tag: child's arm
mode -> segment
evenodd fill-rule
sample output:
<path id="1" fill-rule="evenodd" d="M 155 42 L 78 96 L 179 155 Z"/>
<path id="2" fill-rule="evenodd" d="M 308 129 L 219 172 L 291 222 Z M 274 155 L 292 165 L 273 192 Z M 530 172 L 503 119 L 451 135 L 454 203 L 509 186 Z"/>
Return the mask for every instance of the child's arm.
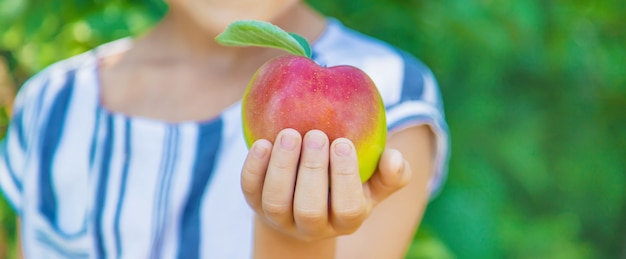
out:
<path id="1" fill-rule="evenodd" d="M 282 131 L 277 138 L 276 145 L 272 146 L 268 141 L 258 141 L 252 148 L 242 174 L 242 188 L 248 202 L 257 214 L 255 222 L 255 249 L 254 253 L 256 258 L 300 258 L 304 257 L 323 258 L 334 258 L 337 251 L 346 251 L 345 247 L 336 247 L 336 236 L 354 233 L 372 212 L 374 207 L 411 180 L 411 169 L 416 163 L 409 164 L 397 150 L 386 150 L 381 158 L 378 172 L 365 184 L 360 183 L 355 149 L 347 139 L 337 140 L 331 144 L 322 132 L 310 132 L 302 139 L 296 131 Z M 408 197 L 412 192 L 404 195 L 409 198 L 393 198 L 399 201 L 399 206 L 388 206 L 391 210 L 378 213 L 386 216 L 373 218 L 367 225 L 396 224 L 403 227 L 395 228 L 381 236 L 371 236 L 369 231 L 354 236 L 366 235 L 361 238 L 339 242 L 339 246 L 353 247 L 364 251 L 366 255 L 374 255 L 386 258 L 403 254 L 421 215 L 422 207 L 416 205 L 429 198 L 425 191 L 423 197 L 418 196 L 425 187 L 416 192 L 415 197 Z M 404 139 L 404 135 L 412 136 L 414 132 L 406 129 L 406 133 L 391 136 L 389 144 L 401 143 L 420 138 Z M 379 240 L 393 235 L 392 240 L 400 241 L 392 246 L 370 245 Z M 283 136 L 294 136 L 293 149 L 284 149 L 281 145 Z M 315 148 L 311 136 L 322 136 L 321 148 Z M 349 149 L 345 156 L 341 156 L 338 143 L 348 144 Z M 430 141 L 405 146 L 425 146 L 430 150 Z M 427 178 L 423 177 L 416 181 L 419 185 L 426 186 Z M 402 151 L 414 155 L 418 153 L 411 147 Z M 396 217 L 408 211 L 412 211 L 409 217 Z"/>
<path id="2" fill-rule="evenodd" d="M 389 136 L 387 147 L 399 150 L 407 161 L 412 171 L 412 178 L 407 186 L 399 190 L 378 205 L 359 229 L 353 235 L 338 237 L 337 252 L 337 258 L 403 258 L 409 246 L 418 227 L 425 209 L 430 197 L 430 189 L 428 185 L 433 175 L 433 171 L 435 155 L 435 137 L 429 126 L 414 126 Z"/>

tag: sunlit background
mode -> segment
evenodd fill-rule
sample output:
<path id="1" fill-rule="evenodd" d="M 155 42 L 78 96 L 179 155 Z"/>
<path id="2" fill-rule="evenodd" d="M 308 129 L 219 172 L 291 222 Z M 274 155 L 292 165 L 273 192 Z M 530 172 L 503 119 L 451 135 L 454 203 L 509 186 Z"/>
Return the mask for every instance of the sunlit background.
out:
<path id="1" fill-rule="evenodd" d="M 626 17 L 626 4 L 623 0 L 581 1 L 510 0 L 506 1 L 482 0 L 317 0 L 310 3 L 326 15 L 338 18 L 350 27 L 382 39 L 417 56 L 432 68 L 439 81 L 452 136 L 452 154 L 447 182 L 444 189 L 430 205 L 406 258 L 626 258 Z M 97 1 L 75 0 L 0 0 L 0 137 L 6 129 L 10 103 L 16 89 L 29 77 L 51 63 L 77 54 L 113 39 L 141 34 L 160 18 L 165 9 L 161 0 L 101 0 Z M 4 198 L 0 198 L 0 258 L 14 258 L 17 250 L 15 216 Z"/>

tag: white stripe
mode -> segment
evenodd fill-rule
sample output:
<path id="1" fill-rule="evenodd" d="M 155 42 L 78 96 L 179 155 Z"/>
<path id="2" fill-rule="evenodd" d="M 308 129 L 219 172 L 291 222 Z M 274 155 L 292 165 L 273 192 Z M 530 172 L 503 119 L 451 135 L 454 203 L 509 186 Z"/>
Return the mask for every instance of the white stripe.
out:
<path id="1" fill-rule="evenodd" d="M 404 69 L 404 66 L 402 58 L 389 50 L 389 53 L 384 55 L 364 59 L 362 68 L 365 73 L 369 75 L 376 85 L 385 104 L 391 104 L 399 102 L 402 93 L 402 89 Z"/>
<path id="2" fill-rule="evenodd" d="M 422 99 L 427 102 L 431 104 L 436 104 L 438 100 L 437 93 L 437 85 L 433 75 L 432 72 L 429 71 L 422 74 L 423 80 L 423 94 Z"/>
<path id="3" fill-rule="evenodd" d="M 131 126 L 131 150 L 124 201 L 121 208 L 120 223 L 120 240 L 123 247 L 121 258 L 146 258 L 153 242 L 152 223 L 155 216 L 152 212 L 154 210 L 155 188 L 157 184 L 163 147 L 163 141 L 157 141 L 165 138 L 165 127 L 161 125 L 153 124 L 147 121 L 133 119 Z"/>

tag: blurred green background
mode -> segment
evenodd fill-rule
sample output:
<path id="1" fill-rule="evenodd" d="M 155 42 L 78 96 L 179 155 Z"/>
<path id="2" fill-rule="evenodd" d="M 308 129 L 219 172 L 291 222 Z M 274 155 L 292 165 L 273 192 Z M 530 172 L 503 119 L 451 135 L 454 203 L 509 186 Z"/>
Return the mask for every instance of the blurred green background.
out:
<path id="1" fill-rule="evenodd" d="M 318 0 L 309 2 L 326 15 L 337 17 L 352 28 L 385 40 L 416 55 L 432 68 L 440 83 L 452 136 L 452 153 L 448 180 L 443 191 L 431 204 L 406 258 L 626 258 L 626 19 L 626 2 L 619 0 L 594 1 L 494 0 L 444 0 L 434 1 L 412 0 Z M 8 105 L 15 89 L 29 77 L 51 63 L 85 51 L 104 42 L 130 35 L 140 35 L 163 14 L 164 6 L 160 0 L 114 0 L 110 1 L 60 0 L 0 0 L 0 107 L 0 135 L 6 130 Z M 15 256 L 15 217 L 7 202 L 0 197 L 0 258 Z"/>

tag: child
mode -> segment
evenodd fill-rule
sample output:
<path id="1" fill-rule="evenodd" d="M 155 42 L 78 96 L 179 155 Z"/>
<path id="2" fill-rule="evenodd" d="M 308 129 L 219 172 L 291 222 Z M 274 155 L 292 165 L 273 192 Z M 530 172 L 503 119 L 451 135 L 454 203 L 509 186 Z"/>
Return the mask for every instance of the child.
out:
<path id="1" fill-rule="evenodd" d="M 26 258 L 281 258 L 402 258 L 415 232 L 431 193 L 438 187 L 443 176 L 447 150 L 447 133 L 439 94 L 432 73 L 416 59 L 381 42 L 350 30 L 334 19 L 326 19 L 298 0 L 250 1 L 168 0 L 169 12 L 150 32 L 140 38 L 119 40 L 50 66 L 27 82 L 21 89 L 16 100 L 11 124 L 0 151 L 0 187 L 20 216 L 22 247 Z M 231 22 L 240 19 L 267 20 L 288 31 L 300 34 L 312 42 L 315 62 L 329 66 L 344 64 L 357 66 L 370 75 L 378 86 L 386 106 L 389 132 L 387 147 L 379 162 L 379 169 L 367 183 L 361 185 L 354 146 L 348 139 L 338 139 L 331 143 L 323 132 L 314 130 L 302 136 L 292 129 L 284 129 L 273 143 L 267 140 L 256 141 L 248 153 L 243 140 L 240 100 L 249 79 L 264 62 L 284 53 L 274 49 L 222 47 L 213 38 Z"/>

